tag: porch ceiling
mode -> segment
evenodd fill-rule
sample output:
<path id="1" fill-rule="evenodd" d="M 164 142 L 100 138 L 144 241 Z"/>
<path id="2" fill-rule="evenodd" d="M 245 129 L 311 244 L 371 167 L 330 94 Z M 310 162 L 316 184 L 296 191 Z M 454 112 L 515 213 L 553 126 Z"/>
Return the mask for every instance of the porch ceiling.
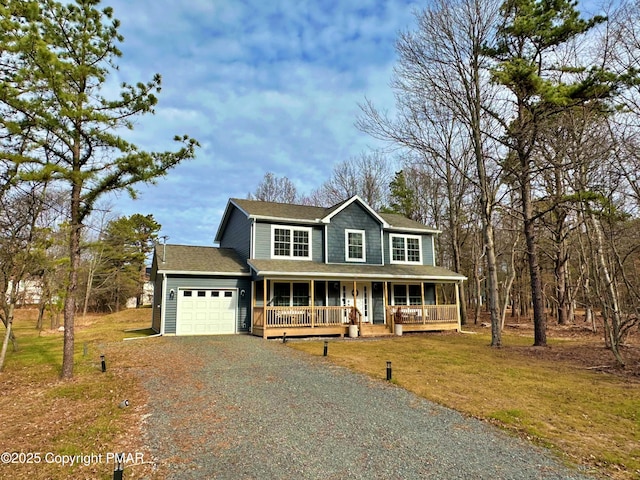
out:
<path id="1" fill-rule="evenodd" d="M 430 281 L 444 281 L 455 282 L 467 279 L 463 275 L 441 267 L 418 265 L 392 264 L 388 265 L 350 264 L 329 264 L 307 261 L 285 260 L 272 260 L 250 259 L 248 264 L 258 276 L 283 277 L 308 277 L 332 279 L 337 278 L 380 280 L 404 279 Z"/>

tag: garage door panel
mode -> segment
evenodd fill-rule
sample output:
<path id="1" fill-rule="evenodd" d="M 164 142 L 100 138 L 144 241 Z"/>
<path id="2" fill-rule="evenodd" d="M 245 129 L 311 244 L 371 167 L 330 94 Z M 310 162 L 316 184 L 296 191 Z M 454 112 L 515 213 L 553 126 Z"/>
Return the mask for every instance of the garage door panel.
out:
<path id="1" fill-rule="evenodd" d="M 177 316 L 176 335 L 185 335 L 229 334 L 234 333 L 236 329 L 237 303 L 235 290 L 223 290 L 184 289 L 180 291 L 177 309 Z"/>

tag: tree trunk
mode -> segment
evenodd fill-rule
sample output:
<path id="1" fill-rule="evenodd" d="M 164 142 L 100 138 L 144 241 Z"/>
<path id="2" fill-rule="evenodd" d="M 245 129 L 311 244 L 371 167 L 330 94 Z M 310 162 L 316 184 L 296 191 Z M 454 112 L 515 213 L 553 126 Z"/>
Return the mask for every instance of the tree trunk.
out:
<path id="1" fill-rule="evenodd" d="M 93 279 L 95 271 L 95 264 L 92 258 L 89 263 L 89 266 L 87 284 L 83 304 L 83 318 L 86 317 L 88 306 L 89 301 L 92 289 Z"/>
<path id="2" fill-rule="evenodd" d="M 76 298 L 78 282 L 78 272 L 80 264 L 81 250 L 80 246 L 81 228 L 82 228 L 80 216 L 80 200 L 81 186 L 76 183 L 72 185 L 71 200 L 71 220 L 69 242 L 69 253 L 70 263 L 64 308 L 64 340 L 62 371 L 61 378 L 66 379 L 73 378 L 74 358 L 74 330 L 76 307 Z"/>
<path id="3" fill-rule="evenodd" d="M 547 346 L 546 329 L 546 320 L 544 310 L 544 301 L 542 287 L 541 275 L 537 250 L 537 244 L 531 194 L 531 181 L 528 161 L 525 161 L 526 153 L 520 153 L 522 170 L 521 185 L 521 190 L 525 241 L 526 241 L 529 270 L 533 311 L 534 335 L 534 346 Z"/>
<path id="4" fill-rule="evenodd" d="M 12 339 L 14 346 L 14 351 L 16 350 L 16 346 L 12 330 L 12 326 L 14 313 L 14 305 L 10 304 L 8 308 L 8 314 L 6 320 L 6 330 L 0 353 L 0 372 L 3 371 L 9 340 Z"/>
<path id="5" fill-rule="evenodd" d="M 601 277 L 605 295 L 602 295 L 603 310 L 602 314 L 604 322 L 605 340 L 614 355 L 620 366 L 625 367 L 625 362 L 619 350 L 621 340 L 619 327 L 622 323 L 619 298 L 604 255 L 604 241 L 600 223 L 593 213 L 589 215 L 593 229 L 592 234 L 596 242 L 596 260 L 600 268 L 599 276 Z"/>

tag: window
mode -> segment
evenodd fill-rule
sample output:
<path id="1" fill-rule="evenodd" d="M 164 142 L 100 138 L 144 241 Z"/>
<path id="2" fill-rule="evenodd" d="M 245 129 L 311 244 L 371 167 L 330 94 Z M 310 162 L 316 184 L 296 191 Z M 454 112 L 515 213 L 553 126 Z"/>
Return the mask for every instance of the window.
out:
<path id="1" fill-rule="evenodd" d="M 346 261 L 358 261 L 362 262 L 366 261 L 365 232 L 362 230 L 345 230 L 345 245 Z"/>
<path id="2" fill-rule="evenodd" d="M 420 285 L 418 284 L 411 284 L 407 285 L 401 284 L 393 284 L 393 305 L 421 305 L 422 299 Z"/>
<path id="3" fill-rule="evenodd" d="M 421 263 L 421 236 L 399 235 L 394 235 L 390 235 L 391 251 L 391 263 Z"/>
<path id="4" fill-rule="evenodd" d="M 309 283 L 304 283 L 274 282 L 273 287 L 273 298 L 272 305 L 277 306 L 309 306 Z"/>
<path id="5" fill-rule="evenodd" d="M 309 285 L 306 283 L 292 283 L 292 306 L 309 306 Z"/>
<path id="6" fill-rule="evenodd" d="M 419 305 L 422 303 L 421 296 L 420 285 L 408 285 L 408 294 L 409 304 L 412 305 Z"/>
<path id="7" fill-rule="evenodd" d="M 275 306 L 290 306 L 290 284 L 277 282 L 273 286 L 273 299 L 272 304 Z"/>
<path id="8" fill-rule="evenodd" d="M 311 260 L 311 245 L 310 241 L 311 233 L 311 228 L 299 227 L 298 228 L 290 227 L 272 226 L 272 257 L 292 259 L 298 259 Z"/>
<path id="9" fill-rule="evenodd" d="M 399 285 L 395 284 L 397 285 L 393 285 L 393 305 L 407 305 L 407 285 Z"/>

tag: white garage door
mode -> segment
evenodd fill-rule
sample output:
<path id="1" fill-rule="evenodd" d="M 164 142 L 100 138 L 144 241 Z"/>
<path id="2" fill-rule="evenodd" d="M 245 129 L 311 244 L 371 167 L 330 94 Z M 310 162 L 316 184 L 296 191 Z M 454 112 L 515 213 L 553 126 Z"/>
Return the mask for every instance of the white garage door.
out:
<path id="1" fill-rule="evenodd" d="M 218 289 L 214 290 L 200 289 L 180 289 L 177 306 L 176 335 L 199 335 L 228 334 L 235 333 L 236 327 L 236 291 L 229 289 Z"/>

